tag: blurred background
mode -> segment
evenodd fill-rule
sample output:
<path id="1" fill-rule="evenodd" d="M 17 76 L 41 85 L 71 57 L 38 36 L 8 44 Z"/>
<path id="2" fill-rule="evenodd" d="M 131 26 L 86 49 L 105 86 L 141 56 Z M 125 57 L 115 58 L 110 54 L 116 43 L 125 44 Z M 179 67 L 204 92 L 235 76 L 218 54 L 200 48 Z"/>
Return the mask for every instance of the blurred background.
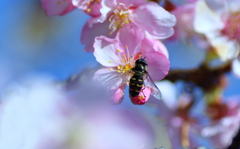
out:
<path id="1" fill-rule="evenodd" d="M 15 1 L 1 0 L 0 3 L 1 8 L 0 19 L 1 20 L 0 27 L 0 89 L 1 93 L 11 84 L 24 78 L 27 78 L 31 76 L 46 76 L 51 77 L 54 81 L 59 82 L 69 79 L 72 75 L 80 72 L 85 68 L 99 66 L 92 53 L 87 53 L 83 51 L 83 46 L 80 42 L 80 34 L 83 26 L 89 17 L 80 10 L 76 10 L 64 16 L 53 16 L 49 17 L 45 15 L 44 11 L 41 7 L 41 0 L 27 0 Z M 165 44 L 169 52 L 169 56 L 171 64 L 171 69 L 178 68 L 196 68 L 203 61 L 205 54 L 204 52 L 198 49 L 188 46 L 181 42 L 166 42 Z M 229 81 L 228 86 L 224 93 L 224 96 L 229 97 L 229 96 L 239 94 L 240 92 L 239 88 L 240 80 L 231 74 L 228 75 Z M 154 112 L 146 106 L 134 106 L 126 95 L 123 104 L 119 107 L 124 106 L 146 112 Z M 168 149 L 169 143 L 168 139 L 166 139 L 166 131 L 159 129 L 162 140 L 155 145 L 158 146 L 164 146 Z M 153 117 L 148 117 L 149 119 L 153 119 Z"/>

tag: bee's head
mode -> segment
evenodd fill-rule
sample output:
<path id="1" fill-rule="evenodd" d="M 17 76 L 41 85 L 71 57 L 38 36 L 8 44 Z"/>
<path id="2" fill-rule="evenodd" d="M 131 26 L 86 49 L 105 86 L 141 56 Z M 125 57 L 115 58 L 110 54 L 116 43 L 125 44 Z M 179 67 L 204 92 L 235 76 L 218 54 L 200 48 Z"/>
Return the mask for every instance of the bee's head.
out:
<path id="1" fill-rule="evenodd" d="M 144 59 L 147 57 L 141 58 L 143 57 L 140 58 L 135 61 L 135 64 L 142 64 L 146 66 L 148 65 L 147 61 Z"/>

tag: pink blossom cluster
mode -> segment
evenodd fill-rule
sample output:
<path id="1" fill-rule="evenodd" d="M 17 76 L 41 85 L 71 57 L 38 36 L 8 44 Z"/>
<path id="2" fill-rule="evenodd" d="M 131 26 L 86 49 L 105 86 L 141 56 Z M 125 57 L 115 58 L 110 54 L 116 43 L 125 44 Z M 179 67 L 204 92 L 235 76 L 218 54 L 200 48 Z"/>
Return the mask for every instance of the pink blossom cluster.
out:
<path id="1" fill-rule="evenodd" d="M 239 57 L 240 49 L 240 9 L 240 5 L 239 0 L 192 0 L 185 4 L 184 5 L 176 6 L 177 7 L 170 12 L 175 15 L 177 19 L 177 23 L 174 28 L 175 32 L 173 36 L 169 40 L 175 40 L 179 39 L 186 42 L 186 40 L 191 40 L 190 43 L 195 43 L 196 48 L 202 49 L 206 52 L 207 56 L 211 57 L 210 61 L 213 59 L 219 58 L 223 62 L 233 60 L 232 66 L 232 70 L 234 74 L 238 77 L 240 77 L 240 55 Z M 207 63 L 209 60 L 207 58 Z"/>
<path id="2" fill-rule="evenodd" d="M 172 36 L 174 32 L 173 27 L 176 22 L 175 16 L 170 13 L 156 3 L 144 0 L 65 0 L 42 0 L 42 5 L 47 15 L 64 15 L 75 9 L 80 9 L 92 17 L 85 23 L 81 33 L 81 43 L 86 45 L 84 49 L 87 52 L 92 52 L 96 58 L 96 60 L 105 67 L 96 72 L 94 79 L 100 82 L 105 86 L 111 90 L 113 103 L 118 104 L 122 102 L 124 95 L 124 90 L 127 85 L 132 74 L 130 72 L 135 65 L 135 61 L 140 58 L 144 57 L 148 64 L 147 70 L 153 81 L 158 81 L 162 79 L 167 75 L 170 65 L 168 58 L 168 52 L 159 39 L 164 39 Z M 148 99 L 153 90 L 151 87 L 145 86 L 144 90 L 136 97 L 131 99 L 134 104 L 144 104 Z"/>
<path id="3" fill-rule="evenodd" d="M 133 69 L 136 65 L 137 60 L 142 58 L 148 62 L 147 73 L 153 81 L 158 81 L 163 79 L 168 73 L 170 66 L 169 58 L 167 49 L 160 40 L 168 38 L 171 41 L 190 41 L 191 45 L 196 49 L 201 49 L 205 56 L 200 69 L 204 71 L 210 68 L 211 64 L 215 59 L 219 59 L 221 63 L 230 62 L 232 68 L 228 68 L 238 77 L 240 77 L 240 7 L 239 0 L 184 0 L 188 4 L 178 5 L 174 5 L 170 0 L 166 0 L 164 8 L 152 1 L 142 0 L 42 0 L 42 5 L 47 15 L 64 15 L 76 9 L 80 9 L 90 17 L 83 27 L 80 39 L 81 43 L 85 45 L 84 52 L 92 52 L 96 59 L 103 67 L 95 72 L 92 80 L 105 87 L 110 95 L 110 100 L 115 104 L 119 104 L 123 101 L 125 88 L 130 85 L 130 80 L 134 73 Z M 225 88 L 224 81 L 226 71 L 220 75 L 216 75 L 216 79 L 210 76 L 215 85 L 211 91 L 201 88 L 204 95 L 196 98 L 195 93 L 182 92 L 179 97 L 172 83 L 163 81 L 156 84 L 163 92 L 163 100 L 159 101 L 150 99 L 149 103 L 154 104 L 157 108 L 157 117 L 161 118 L 165 123 L 167 132 L 173 149 L 185 147 L 196 148 L 202 145 L 198 139 L 207 138 L 211 143 L 211 148 L 226 148 L 231 142 L 236 132 L 239 128 L 240 120 L 240 108 L 239 97 L 225 101 L 226 97 L 222 95 Z M 154 93 L 154 87 L 145 83 L 138 96 L 134 97 L 130 97 L 132 104 L 141 105 L 146 103 L 151 95 L 158 98 Z M 195 108 L 199 99 L 206 101 L 201 108 Z M 174 79 L 179 80 L 185 74 L 176 75 Z M 211 84 L 207 82 L 197 82 L 200 89 L 200 84 Z M 75 81 L 70 81 L 69 86 Z M 202 74 L 208 77 L 208 73 Z M 81 92 L 80 96 L 85 96 Z"/>

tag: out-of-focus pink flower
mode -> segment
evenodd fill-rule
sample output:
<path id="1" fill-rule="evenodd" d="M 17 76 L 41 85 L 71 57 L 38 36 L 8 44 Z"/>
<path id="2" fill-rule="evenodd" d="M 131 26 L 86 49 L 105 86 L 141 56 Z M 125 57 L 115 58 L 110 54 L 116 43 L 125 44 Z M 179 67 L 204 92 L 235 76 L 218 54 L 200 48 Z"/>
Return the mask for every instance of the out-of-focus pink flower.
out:
<path id="1" fill-rule="evenodd" d="M 29 80 L 20 85 L 16 83 L 16 84 L 10 87 L 6 90 L 1 103 L 0 108 L 0 119 L 1 123 L 0 128 L 0 148 L 2 149 L 6 148 L 11 149 L 36 149 L 40 147 L 40 145 L 45 145 L 46 141 L 51 139 L 52 145 L 64 139 L 64 132 L 60 130 L 67 128 L 68 122 L 69 121 L 65 121 L 68 111 L 68 106 L 67 102 L 62 99 L 64 99 L 63 95 L 58 86 L 58 85 L 50 82 L 51 80 L 43 78 L 34 78 L 36 79 Z"/>
<path id="2" fill-rule="evenodd" d="M 43 9 L 45 10 L 45 12 L 48 16 L 55 15 L 64 15 L 70 12 L 76 8 L 72 3 L 72 0 L 41 0 Z"/>
<path id="3" fill-rule="evenodd" d="M 222 117 L 215 120 L 210 124 L 202 128 L 201 133 L 202 136 L 205 137 L 210 138 L 213 144 L 212 146 L 215 148 L 225 148 L 231 143 L 232 139 L 238 131 L 240 123 L 240 105 L 237 98 L 237 100 L 236 100 L 230 100 L 226 102 L 228 103 L 222 103 L 222 105 L 226 106 L 225 111 L 222 107 L 220 110 L 223 112 L 221 112 L 218 110 L 213 111 L 214 107 L 211 107 L 212 111 L 211 112 L 216 114 L 220 113 Z M 219 109 L 220 108 L 216 107 L 217 108 Z"/>
<path id="4" fill-rule="evenodd" d="M 177 22 L 175 26 L 174 27 L 174 33 L 172 37 L 169 38 L 175 40 L 178 39 L 184 40 L 186 39 L 190 39 L 194 36 L 195 32 L 193 28 L 193 22 L 195 11 L 195 2 L 191 3 L 190 3 L 180 6 L 177 7 L 170 13 L 174 14 L 177 20 Z"/>
<path id="5" fill-rule="evenodd" d="M 196 4 L 196 9 L 194 23 L 194 29 L 198 32 L 204 34 L 207 38 L 209 42 L 212 46 L 218 55 L 219 55 L 220 59 L 224 61 L 235 58 L 237 57 L 240 51 L 240 25 L 239 27 L 240 19 L 240 5 L 239 1 L 235 0 L 231 1 L 205 0 L 199 0 Z"/>
<path id="6" fill-rule="evenodd" d="M 95 148 L 100 149 L 128 149 L 137 148 L 142 149 L 143 145 L 147 148 L 153 148 L 154 138 L 154 132 L 151 125 L 145 117 L 142 112 L 135 109 L 122 106 L 121 108 L 114 108 L 110 105 L 102 102 L 97 104 L 87 100 L 79 100 L 79 102 L 74 102 L 69 98 L 75 96 L 66 96 L 66 92 L 63 89 L 64 84 L 53 83 L 53 79 L 43 79 L 38 77 L 27 81 L 25 80 L 18 84 L 17 83 L 6 90 L 0 105 L 0 119 L 1 123 L 0 128 L 0 149 L 48 149 L 77 149 L 81 148 L 86 149 L 91 149 Z M 94 100 L 105 100 L 100 96 Z M 88 107 L 86 107 L 84 102 L 90 102 Z M 85 98 L 87 97 L 76 95 L 80 98 Z M 96 92 L 93 88 L 92 92 Z"/>
<path id="7" fill-rule="evenodd" d="M 121 32 L 120 29 L 126 26 L 131 26 L 139 28 L 151 38 L 154 39 L 164 39 L 170 37 L 174 32 L 172 27 L 175 25 L 176 21 L 175 17 L 160 6 L 153 2 L 148 2 L 141 0 L 142 1 L 112 0 L 106 0 L 102 2 L 103 6 L 101 10 L 102 12 L 100 20 L 97 20 L 93 18 L 88 21 L 83 28 L 81 36 L 81 43 L 86 44 L 85 51 L 92 52 L 93 50 L 92 46 L 94 41 L 94 37 L 101 36 L 111 37 L 111 34 L 114 38 L 117 31 Z M 95 23 L 99 21 L 101 23 Z"/>
<path id="8" fill-rule="evenodd" d="M 149 102 L 157 105 L 158 113 L 158 117 L 162 119 L 166 126 L 167 132 L 171 142 L 171 148 L 174 149 L 182 149 L 183 147 L 192 148 L 196 148 L 199 146 L 196 142 L 197 138 L 196 136 L 196 132 L 198 129 L 198 125 L 196 119 L 192 118 L 193 117 L 189 115 L 188 107 L 191 103 L 192 101 L 191 97 L 184 93 L 181 97 L 177 97 L 176 90 L 176 88 L 173 83 L 167 81 L 156 82 L 157 87 L 163 92 L 163 100 L 157 101 L 152 98 L 149 99 Z"/>
<path id="9" fill-rule="evenodd" d="M 120 87 L 125 88 L 131 76 L 130 72 L 135 65 L 135 61 L 141 57 L 146 57 L 146 61 L 148 62 L 148 72 L 154 81 L 160 80 L 164 78 L 168 72 L 169 68 L 169 62 L 167 58 L 164 54 L 157 52 L 153 50 L 152 51 L 148 50 L 144 51 L 144 50 L 140 48 L 141 42 L 144 37 L 144 35 L 139 28 L 128 28 L 124 27 L 118 35 L 118 39 L 110 39 L 103 36 L 97 37 L 94 44 L 95 52 L 94 50 L 94 55 L 97 61 L 105 67 L 97 71 L 94 78 L 99 81 L 103 84 L 109 89 L 114 90 Z M 115 101 L 117 100 L 112 100 Z"/>

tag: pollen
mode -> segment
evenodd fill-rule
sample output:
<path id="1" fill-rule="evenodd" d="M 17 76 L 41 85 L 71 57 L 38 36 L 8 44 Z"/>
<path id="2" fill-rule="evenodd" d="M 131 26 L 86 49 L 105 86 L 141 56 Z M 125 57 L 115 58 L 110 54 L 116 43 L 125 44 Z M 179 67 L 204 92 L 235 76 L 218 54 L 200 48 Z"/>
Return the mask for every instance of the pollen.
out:
<path id="1" fill-rule="evenodd" d="M 146 97 L 142 95 L 142 96 L 139 97 L 140 100 L 144 99 Z"/>
<path id="2" fill-rule="evenodd" d="M 135 17 L 135 15 L 133 14 L 130 6 L 126 7 L 125 4 L 121 3 L 118 3 L 118 4 L 114 10 L 113 9 L 113 13 L 109 18 L 109 22 L 111 22 L 109 26 L 109 29 L 113 30 L 109 33 L 111 34 L 119 29 L 123 27 L 123 25 L 131 23 Z"/>

